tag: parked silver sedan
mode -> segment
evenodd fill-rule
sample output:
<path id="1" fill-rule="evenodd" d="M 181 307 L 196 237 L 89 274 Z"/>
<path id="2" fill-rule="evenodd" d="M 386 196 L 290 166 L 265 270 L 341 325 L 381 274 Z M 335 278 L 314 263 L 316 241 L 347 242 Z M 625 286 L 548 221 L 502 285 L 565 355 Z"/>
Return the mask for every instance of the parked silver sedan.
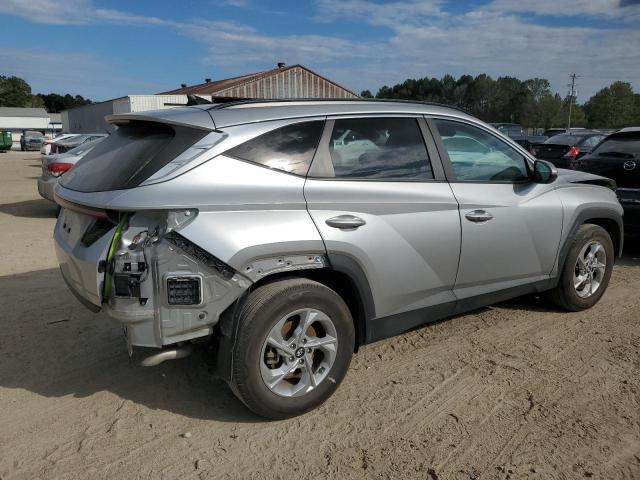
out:
<path id="1" fill-rule="evenodd" d="M 44 155 L 41 157 L 42 165 L 42 172 L 41 176 L 37 181 L 39 195 L 50 201 L 55 202 L 54 197 L 54 187 L 62 175 L 70 169 L 99 143 L 107 137 L 99 137 L 72 149 L 65 153 L 58 154 Z"/>
<path id="2" fill-rule="evenodd" d="M 103 138 L 107 136 L 107 134 L 75 134 L 68 137 L 54 140 L 50 144 L 50 154 L 58 154 L 65 153 L 76 147 L 94 140 L 98 138 Z"/>
<path id="3" fill-rule="evenodd" d="M 605 292 L 623 241 L 622 210 L 610 179 L 557 168 L 533 157 L 518 144 L 472 116 L 452 108 L 420 102 L 336 101 L 258 101 L 196 106 L 107 117 L 118 129 L 65 174 L 55 189 L 55 199 L 63 208 L 53 233 L 62 275 L 79 300 L 94 312 L 102 310 L 125 326 L 127 345 L 158 348 L 143 364 L 150 365 L 189 354 L 190 342 L 207 338 L 217 350 L 217 372 L 252 411 L 269 418 L 284 418 L 316 408 L 332 394 L 343 379 L 357 347 L 430 322 L 521 295 L 543 292 L 562 309 L 577 311 L 593 306 Z"/>
<path id="4" fill-rule="evenodd" d="M 43 155 L 50 155 L 52 148 L 52 144 L 64 140 L 81 135 L 79 134 L 60 134 L 55 137 L 51 139 L 45 139 L 41 147 L 40 152 Z"/>

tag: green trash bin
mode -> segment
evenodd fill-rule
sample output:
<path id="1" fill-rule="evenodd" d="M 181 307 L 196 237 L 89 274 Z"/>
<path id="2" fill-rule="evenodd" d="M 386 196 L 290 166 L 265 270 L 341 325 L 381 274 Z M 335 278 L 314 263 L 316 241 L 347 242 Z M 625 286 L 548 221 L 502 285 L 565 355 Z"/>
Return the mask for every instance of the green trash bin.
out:
<path id="1" fill-rule="evenodd" d="M 12 135 L 11 131 L 0 131 L 0 151 L 7 151 L 11 149 L 13 141 L 12 140 Z"/>

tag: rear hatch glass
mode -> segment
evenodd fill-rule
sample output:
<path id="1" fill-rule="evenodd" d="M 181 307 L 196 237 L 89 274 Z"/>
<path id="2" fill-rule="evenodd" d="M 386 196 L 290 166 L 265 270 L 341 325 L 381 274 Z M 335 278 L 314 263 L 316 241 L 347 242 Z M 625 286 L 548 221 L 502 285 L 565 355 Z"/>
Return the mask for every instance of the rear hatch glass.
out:
<path id="1" fill-rule="evenodd" d="M 563 145 L 537 144 L 534 148 L 536 157 L 542 159 L 554 159 L 559 158 L 569 152 L 570 148 L 569 146 Z"/>
<path id="2" fill-rule="evenodd" d="M 118 127 L 115 132 L 97 145 L 70 170 L 61 179 L 61 185 L 69 189 L 82 192 L 89 192 L 118 190 L 136 187 L 206 135 L 209 131 L 148 121 L 132 121 Z"/>
<path id="3" fill-rule="evenodd" d="M 568 146 L 572 146 L 576 145 L 586 138 L 584 136 L 565 134 L 560 135 L 556 135 L 550 138 L 543 143 L 548 144 Z"/>
<path id="4" fill-rule="evenodd" d="M 631 159 L 640 159 L 640 133 L 633 135 L 620 135 L 609 137 L 601 143 L 594 149 L 593 154 L 605 157 Z"/>

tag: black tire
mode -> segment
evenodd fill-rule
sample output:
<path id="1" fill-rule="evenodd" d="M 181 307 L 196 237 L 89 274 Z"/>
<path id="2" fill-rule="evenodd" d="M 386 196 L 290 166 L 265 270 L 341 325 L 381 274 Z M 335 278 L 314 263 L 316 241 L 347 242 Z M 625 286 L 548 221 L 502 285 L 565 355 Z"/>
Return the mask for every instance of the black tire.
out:
<path id="1" fill-rule="evenodd" d="M 606 291 L 611 275 L 615 258 L 613 244 L 611 238 L 606 230 L 598 225 L 590 224 L 583 224 L 578 228 L 568 252 L 561 272 L 558 285 L 548 292 L 548 298 L 557 306 L 569 311 L 578 311 L 587 309 L 595 305 Z M 598 241 L 604 248 L 606 256 L 606 265 L 604 274 L 599 287 L 593 294 L 585 298 L 579 296 L 576 292 L 573 278 L 578 255 L 584 246 L 591 241 Z"/>
<path id="2" fill-rule="evenodd" d="M 355 337 L 353 321 L 349 310 L 343 299 L 334 291 L 320 283 L 302 278 L 288 278 L 264 285 L 249 294 L 240 308 L 239 312 L 237 336 L 233 350 L 233 363 L 231 380 L 229 386 L 236 396 L 253 412 L 263 417 L 271 419 L 283 419 L 301 414 L 317 407 L 332 395 L 346 374 L 353 354 Z M 335 328 L 338 342 L 335 360 L 326 377 L 311 391 L 300 396 L 290 397 L 281 396 L 271 391 L 262 378 L 260 366 L 263 343 L 274 325 L 287 314 L 301 308 L 313 308 L 324 312 L 331 320 Z"/>

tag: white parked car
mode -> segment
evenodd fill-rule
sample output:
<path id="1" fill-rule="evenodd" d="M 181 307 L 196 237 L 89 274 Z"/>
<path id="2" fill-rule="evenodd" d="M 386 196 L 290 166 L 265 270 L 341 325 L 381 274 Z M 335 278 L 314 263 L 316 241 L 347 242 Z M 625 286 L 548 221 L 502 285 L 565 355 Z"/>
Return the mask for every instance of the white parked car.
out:
<path id="1" fill-rule="evenodd" d="M 51 155 L 51 144 L 58 141 L 63 140 L 74 137 L 80 134 L 62 134 L 50 139 L 45 139 L 41 147 L 40 152 L 43 155 Z"/>

